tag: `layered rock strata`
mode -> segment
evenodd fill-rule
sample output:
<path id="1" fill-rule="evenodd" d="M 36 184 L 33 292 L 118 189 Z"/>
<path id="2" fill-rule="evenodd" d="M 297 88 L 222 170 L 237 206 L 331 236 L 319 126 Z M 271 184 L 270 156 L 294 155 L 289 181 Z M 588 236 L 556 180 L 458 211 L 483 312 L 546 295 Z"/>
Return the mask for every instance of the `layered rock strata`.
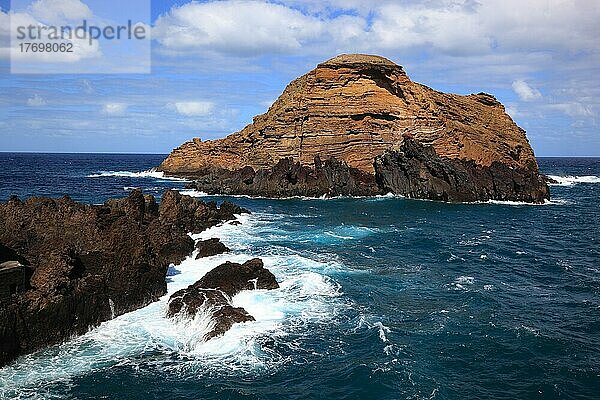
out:
<path id="1" fill-rule="evenodd" d="M 441 160 L 459 160 L 479 168 L 488 168 L 494 173 L 500 165 L 524 175 L 538 176 L 538 166 L 524 131 L 516 125 L 499 102 L 491 95 L 482 93 L 465 96 L 442 93 L 410 80 L 402 67 L 382 57 L 363 55 L 342 55 L 320 64 L 313 70 L 290 83 L 266 113 L 255 117 L 253 122 L 242 130 L 223 139 L 203 142 L 194 138 L 173 151 L 159 166 L 159 170 L 171 175 L 184 176 L 202 180 L 201 187 L 217 186 L 217 181 L 226 183 L 222 193 L 237 193 L 249 179 L 265 182 L 266 178 L 252 176 L 263 171 L 311 168 L 317 173 L 336 167 L 319 166 L 315 160 L 341 164 L 355 180 L 358 172 L 368 175 L 367 181 L 370 185 L 374 180 L 377 158 L 401 144 L 407 136 L 426 146 L 430 146 Z M 305 184 L 296 185 L 297 195 L 308 195 L 332 193 L 359 195 L 373 190 L 364 188 L 364 178 L 357 178 L 361 184 L 340 189 L 349 177 L 345 174 L 326 181 L 321 177 L 307 177 Z M 538 203 L 549 195 L 536 187 L 520 186 L 521 177 L 508 181 L 504 185 L 518 187 L 519 193 L 494 191 L 501 197 L 516 200 L 527 198 Z M 273 195 L 268 182 L 257 186 L 250 194 Z M 510 174 L 502 174 L 494 180 L 510 178 Z M 302 181 L 304 172 L 292 173 Z M 220 177 L 229 170 L 227 180 Z M 273 179 L 277 179 L 277 172 L 273 171 Z M 411 175 L 410 180 L 419 178 Z"/>

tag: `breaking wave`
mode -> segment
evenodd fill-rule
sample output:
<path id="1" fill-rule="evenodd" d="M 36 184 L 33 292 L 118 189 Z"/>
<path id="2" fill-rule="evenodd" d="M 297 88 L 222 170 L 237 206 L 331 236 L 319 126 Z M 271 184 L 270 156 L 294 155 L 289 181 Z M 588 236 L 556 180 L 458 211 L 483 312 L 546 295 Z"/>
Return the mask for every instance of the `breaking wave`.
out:
<path id="1" fill-rule="evenodd" d="M 178 181 L 188 181 L 187 179 L 167 176 L 161 171 L 157 171 L 156 168 L 153 168 L 145 171 L 136 172 L 128 171 L 101 171 L 85 176 L 88 178 L 120 177 L 139 178 L 151 178 L 163 180 Z"/>
<path id="2" fill-rule="evenodd" d="M 565 175 L 567 176 L 548 175 L 548 177 L 552 179 L 558 183 L 549 183 L 550 185 L 561 186 L 572 186 L 578 184 L 593 184 L 600 183 L 600 176 L 589 175 L 587 176 L 575 176 Z"/>
<path id="3" fill-rule="evenodd" d="M 314 325 L 329 324 L 350 305 L 345 302 L 340 285 L 327 275 L 328 272 L 345 270 L 344 266 L 335 260 L 308 257 L 286 248 L 266 244 L 265 237 L 279 234 L 268 214 L 239 215 L 242 225 L 237 226 L 227 223 L 191 236 L 196 240 L 217 237 L 233 250 L 229 253 L 195 260 L 196 251 L 180 264 L 169 269 L 168 293 L 158 301 L 143 308 L 108 321 L 84 335 L 42 351 L 22 357 L 14 363 L 0 370 L 0 398 L 44 398 L 39 386 L 56 383 L 65 385 L 72 378 L 92 371 L 117 365 L 135 365 L 150 356 L 163 361 L 159 367 L 166 372 L 175 372 L 179 374 L 199 374 L 217 371 L 228 374 L 234 371 L 248 373 L 266 368 L 272 369 L 289 360 L 281 354 L 263 346 L 265 341 L 276 342 L 291 334 L 308 335 Z M 280 289 L 244 291 L 233 297 L 233 306 L 244 307 L 257 321 L 236 324 L 222 336 L 205 342 L 202 338 L 211 326 L 209 312 L 200 312 L 193 320 L 178 321 L 164 317 L 170 294 L 195 282 L 211 269 L 226 261 L 243 262 L 253 257 L 261 257 L 266 267 L 275 275 L 280 285 Z"/>

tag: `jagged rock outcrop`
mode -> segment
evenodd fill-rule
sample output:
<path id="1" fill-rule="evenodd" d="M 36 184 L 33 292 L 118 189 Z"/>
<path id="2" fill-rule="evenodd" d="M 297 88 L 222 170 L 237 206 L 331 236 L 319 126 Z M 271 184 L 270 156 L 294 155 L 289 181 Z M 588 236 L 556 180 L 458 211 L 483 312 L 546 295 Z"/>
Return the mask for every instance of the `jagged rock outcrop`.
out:
<path id="1" fill-rule="evenodd" d="M 379 192 L 374 175 L 348 166 L 347 164 L 333 158 L 322 161 L 317 155 L 312 166 L 302 164 L 289 158 L 281 159 L 274 167 L 256 171 L 251 167 L 247 166 L 239 170 L 233 171 L 215 168 L 206 171 L 204 175 L 200 176 L 189 186 L 203 192 L 211 194 L 240 194 L 254 196 L 279 197 L 305 196 L 318 197 L 323 195 L 334 196 L 347 196 L 351 195 L 366 196 Z"/>
<path id="2" fill-rule="evenodd" d="M 471 160 L 451 159 L 437 155 L 432 147 L 424 146 L 412 139 L 405 139 L 398 148 L 385 152 L 375 160 L 376 181 L 383 192 L 389 192 L 412 198 L 429 199 L 450 202 L 469 202 L 493 200 L 506 200 L 528 202 L 537 202 L 548 197 L 546 181 L 538 174 L 523 168 L 512 168 L 496 160 L 489 166 L 480 166 Z"/>
<path id="3" fill-rule="evenodd" d="M 342 55 L 320 64 L 313 70 L 290 83 L 266 113 L 255 117 L 253 122 L 242 130 L 223 139 L 203 142 L 196 138 L 174 150 L 158 168 L 168 174 L 202 179 L 200 187 L 211 188 L 211 182 L 224 182 L 226 193 L 240 193 L 270 195 L 270 182 L 279 178 L 274 170 L 289 170 L 298 162 L 300 169 L 313 166 L 316 157 L 325 160 L 335 159 L 350 170 L 354 169 L 373 176 L 375 172 L 375 159 L 402 142 L 407 135 L 422 144 L 431 147 L 442 160 L 472 161 L 476 167 L 491 167 L 494 163 L 536 175 L 538 171 L 537 163 L 524 131 L 515 124 L 500 103 L 491 95 L 482 93 L 465 96 L 442 93 L 410 80 L 402 67 L 382 57 L 363 55 Z M 300 195 L 339 193 L 330 186 L 324 192 L 322 179 L 307 179 L 307 185 L 295 185 Z M 274 176 L 266 178 L 259 176 L 259 184 L 249 190 L 243 184 L 263 171 Z M 224 170 L 232 172 L 225 180 L 221 175 Z M 290 195 L 290 190 L 282 190 L 282 195 Z M 534 197 L 519 193 L 520 198 Z M 359 190 L 364 191 L 364 185 L 358 185 Z"/>
<path id="4" fill-rule="evenodd" d="M 0 259 L 6 267 L 0 274 L 9 277 L 0 281 L 0 366 L 18 356 L 82 333 L 104 321 L 146 305 L 166 293 L 166 274 L 169 264 L 180 262 L 194 250 L 194 241 L 187 235 L 188 231 L 197 232 L 222 221 L 235 218 L 234 213 L 244 211 L 229 203 L 218 208 L 215 203 L 206 203 L 173 191 L 166 191 L 159 206 L 153 196 L 145 196 L 136 189 L 127 198 L 107 200 L 103 205 L 84 205 L 65 197 L 60 199 L 34 198 L 22 201 L 15 197 L 0 205 Z"/>
<path id="5" fill-rule="evenodd" d="M 211 319 L 211 328 L 204 336 L 204 340 L 208 340 L 214 337 L 222 335 L 236 323 L 251 321 L 255 319 L 245 309 L 231 306 L 230 300 L 233 296 L 243 290 L 264 289 L 275 289 L 279 287 L 274 275 L 265 268 L 261 259 L 255 258 L 241 264 L 229 262 L 222 264 L 210 271 L 201 279 L 187 288 L 175 292 L 171 297 L 168 304 L 167 317 L 172 317 L 193 319 L 200 312 L 210 313 Z"/>
<path id="6" fill-rule="evenodd" d="M 198 252 L 196 259 L 213 256 L 227 252 L 231 251 L 226 245 L 221 242 L 219 238 L 212 238 L 205 240 L 199 240 L 196 244 L 196 248 Z"/>

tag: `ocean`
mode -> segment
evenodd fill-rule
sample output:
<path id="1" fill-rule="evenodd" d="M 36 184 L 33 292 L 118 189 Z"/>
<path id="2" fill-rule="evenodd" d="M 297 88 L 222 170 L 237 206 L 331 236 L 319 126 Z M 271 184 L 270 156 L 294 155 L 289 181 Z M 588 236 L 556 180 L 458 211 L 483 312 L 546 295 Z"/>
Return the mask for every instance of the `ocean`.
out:
<path id="1" fill-rule="evenodd" d="M 202 238 L 219 237 L 233 252 L 195 261 L 192 257 L 168 270 L 168 293 L 160 301 L 102 324 L 80 337 L 21 358 L 0 371 L 0 399 L 512 399 L 597 399 L 600 394 L 600 158 L 543 158 L 539 160 L 541 171 L 560 181 L 551 187 L 552 201 L 542 205 L 512 203 L 450 204 L 394 198 L 273 199 L 229 198 L 253 213 L 241 216 L 242 226 L 220 225 L 195 236 Z M 35 195 L 68 196 L 87 203 L 100 203 L 111 197 L 122 197 L 135 186 L 157 196 L 168 188 L 219 202 L 225 199 L 184 189 L 185 181 L 169 179 L 151 169 L 163 159 L 160 155 L 46 154 L 0 153 L 0 201 L 14 194 L 22 198 Z M 203 274 L 226 260 L 241 262 L 259 256 L 280 282 L 280 290 L 241 292 L 232 300 L 255 317 L 257 321 L 236 325 L 223 336 L 204 343 L 201 338 L 208 321 L 201 315 L 186 324 L 164 318 L 167 296 L 199 279 Z"/>

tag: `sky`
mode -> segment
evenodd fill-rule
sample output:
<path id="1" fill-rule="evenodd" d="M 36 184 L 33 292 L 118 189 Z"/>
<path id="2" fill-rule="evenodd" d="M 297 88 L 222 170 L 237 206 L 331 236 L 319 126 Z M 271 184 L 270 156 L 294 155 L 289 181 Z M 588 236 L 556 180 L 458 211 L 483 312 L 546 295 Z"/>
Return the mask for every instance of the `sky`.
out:
<path id="1" fill-rule="evenodd" d="M 191 138 L 216 139 L 242 129 L 257 114 L 264 113 L 291 80 L 313 69 L 319 63 L 342 53 L 380 54 L 403 66 L 411 79 L 441 91 L 463 94 L 486 92 L 495 95 L 506 107 L 507 112 L 525 130 L 537 156 L 600 156 L 600 1 L 590 0 L 432 0 L 428 1 L 346 0 L 233 0 L 211 1 L 158 0 L 150 2 L 151 73 L 103 73 L 87 74 L 71 73 L 67 62 L 62 74 L 10 74 L 9 0 L 0 0 L 0 151 L 166 153 Z M 94 14 L 94 8 L 76 0 L 34 0 L 44 6 L 51 2 L 54 17 L 62 18 L 77 11 Z M 101 64 L 109 56 L 120 65 L 136 65 L 134 60 L 98 50 L 75 62 Z M 106 11 L 122 18 L 127 10 L 116 5 Z"/>

